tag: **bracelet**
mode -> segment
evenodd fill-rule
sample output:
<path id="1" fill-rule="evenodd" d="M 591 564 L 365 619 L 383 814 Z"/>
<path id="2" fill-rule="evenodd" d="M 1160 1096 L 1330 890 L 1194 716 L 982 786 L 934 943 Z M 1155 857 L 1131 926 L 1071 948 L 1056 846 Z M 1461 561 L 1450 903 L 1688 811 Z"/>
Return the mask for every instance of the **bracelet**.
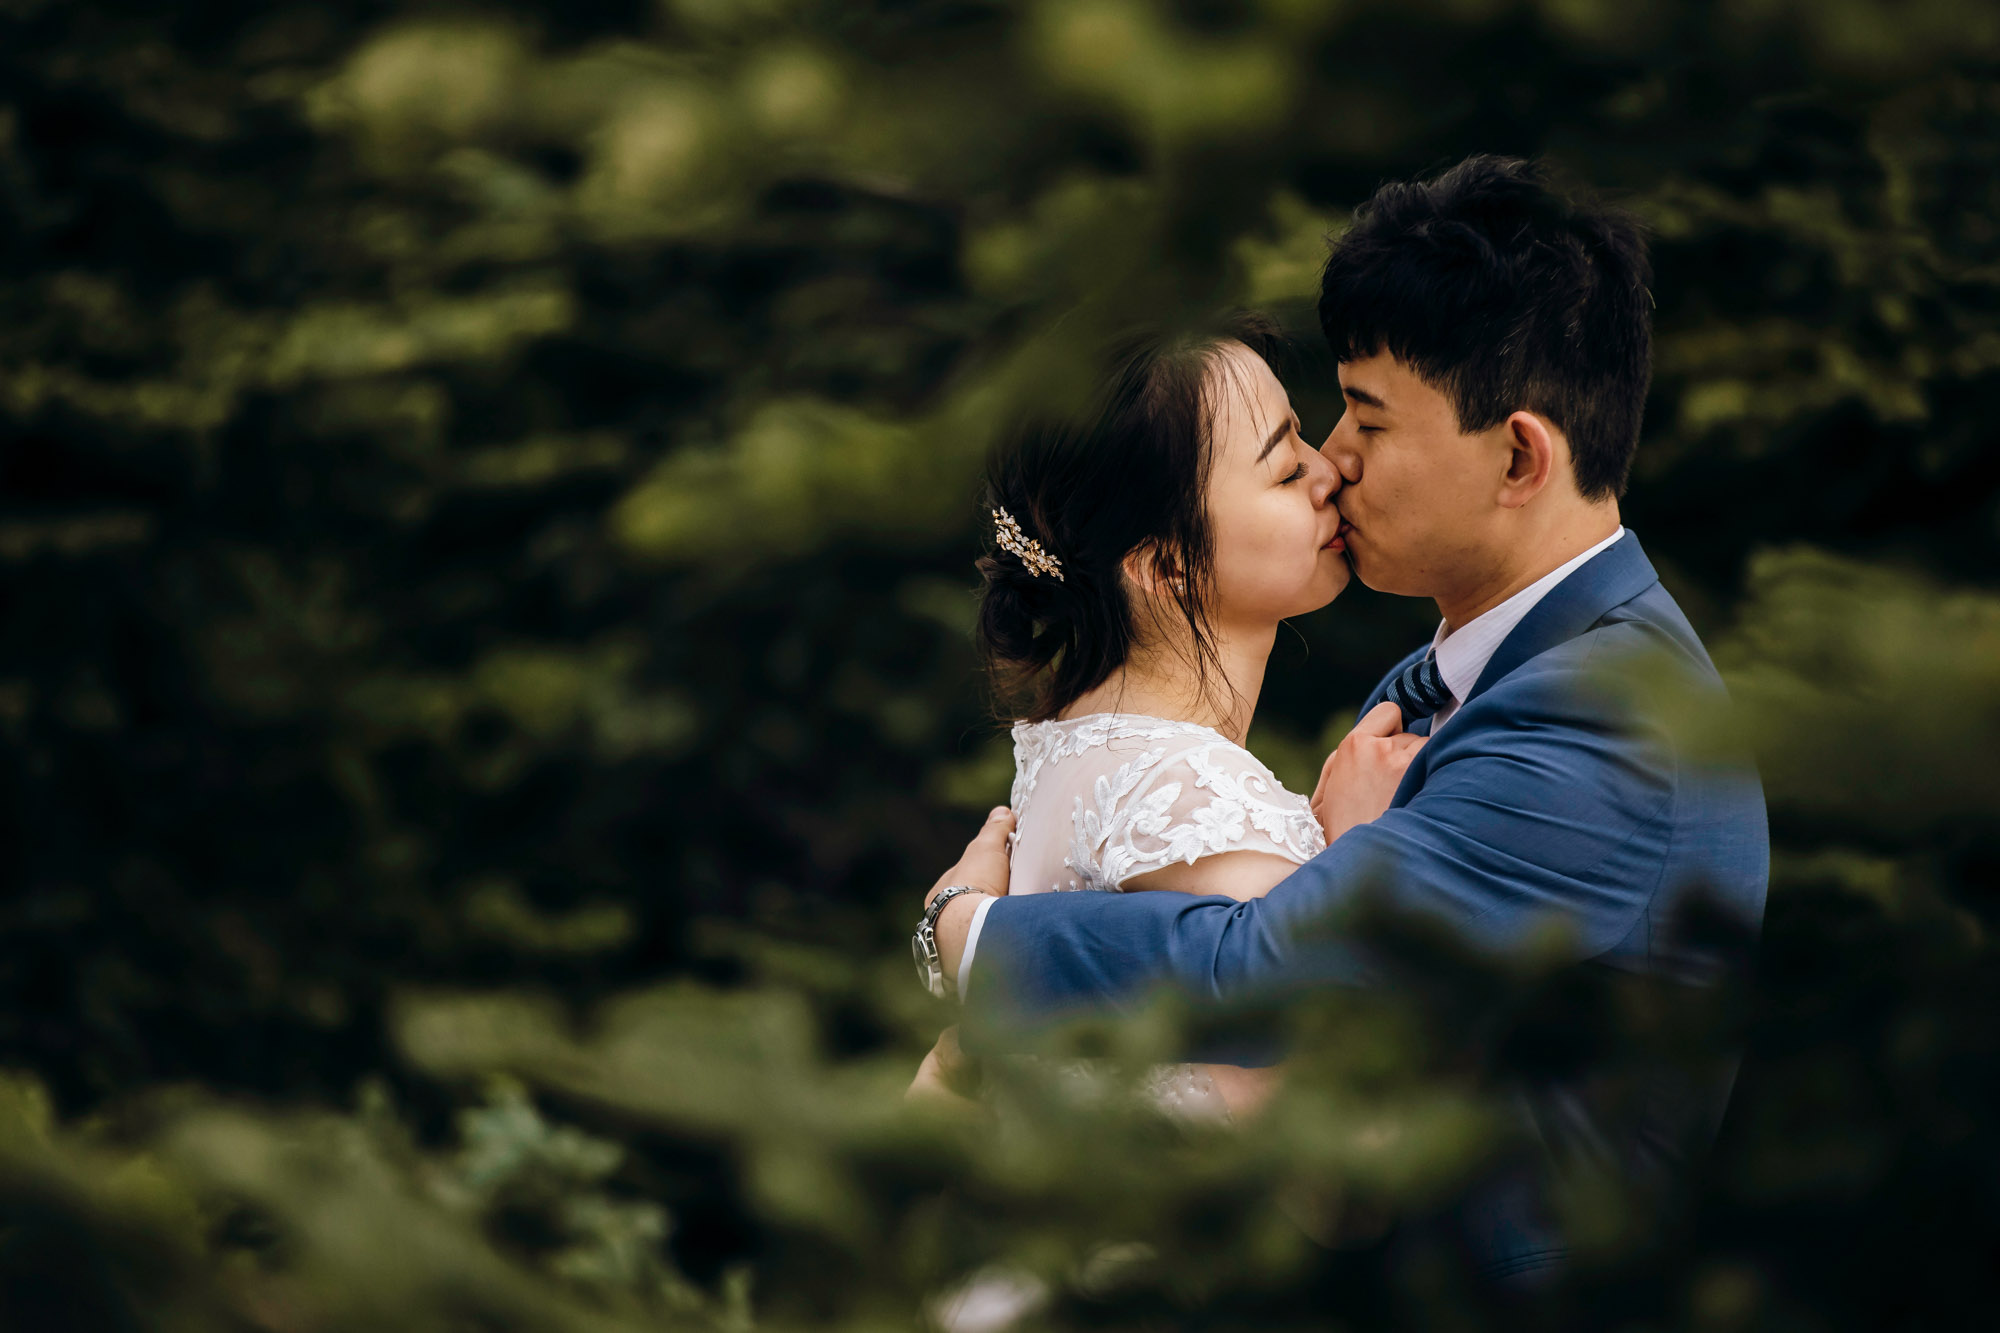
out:
<path id="1" fill-rule="evenodd" d="M 941 956 L 937 947 L 935 929 L 936 922 L 945 906 L 956 897 L 971 893 L 985 893 L 985 890 L 965 885 L 952 885 L 945 888 L 935 896 L 919 921 L 912 942 L 912 950 L 920 981 L 934 997 L 945 998 L 956 993 L 955 980 L 948 980 L 943 970 Z"/>

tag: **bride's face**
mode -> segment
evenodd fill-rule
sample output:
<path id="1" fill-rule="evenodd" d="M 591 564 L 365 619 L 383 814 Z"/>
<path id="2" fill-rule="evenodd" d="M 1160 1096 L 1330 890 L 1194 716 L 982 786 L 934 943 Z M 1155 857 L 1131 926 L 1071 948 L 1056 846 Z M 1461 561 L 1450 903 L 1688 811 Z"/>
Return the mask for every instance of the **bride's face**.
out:
<path id="1" fill-rule="evenodd" d="M 1345 586 L 1351 574 L 1338 533 L 1341 519 L 1334 499 L 1342 481 L 1333 466 L 1305 441 L 1287 393 L 1263 360 L 1242 344 L 1229 343 L 1211 369 L 1208 386 L 1214 417 L 1207 509 L 1213 540 L 1214 616 L 1218 624 L 1252 628 L 1325 607 Z"/>

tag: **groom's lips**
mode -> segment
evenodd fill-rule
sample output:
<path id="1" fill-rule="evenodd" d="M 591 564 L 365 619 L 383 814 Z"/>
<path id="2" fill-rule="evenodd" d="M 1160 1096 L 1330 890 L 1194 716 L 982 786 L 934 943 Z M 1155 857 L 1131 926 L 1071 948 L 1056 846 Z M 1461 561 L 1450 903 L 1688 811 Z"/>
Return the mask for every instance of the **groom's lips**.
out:
<path id="1" fill-rule="evenodd" d="M 1353 525 L 1343 519 L 1335 535 L 1326 545 L 1324 549 L 1329 549 L 1340 551 L 1347 549 L 1347 538 L 1353 530 Z"/>

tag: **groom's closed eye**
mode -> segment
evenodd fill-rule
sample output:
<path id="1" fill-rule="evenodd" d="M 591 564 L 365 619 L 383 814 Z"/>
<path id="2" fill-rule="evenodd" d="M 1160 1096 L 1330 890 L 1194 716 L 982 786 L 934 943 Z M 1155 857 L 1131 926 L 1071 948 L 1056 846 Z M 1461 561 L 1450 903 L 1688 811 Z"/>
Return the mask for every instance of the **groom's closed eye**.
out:
<path id="1" fill-rule="evenodd" d="M 1386 410 L 1386 405 L 1379 396 L 1367 390 L 1350 386 L 1343 386 L 1343 395 L 1349 402 L 1347 415 L 1355 415 L 1358 408 L 1365 408 L 1380 410 Z M 1355 423 L 1358 433 L 1376 433 L 1385 428 L 1379 424 L 1364 422 L 1357 415 Z"/>

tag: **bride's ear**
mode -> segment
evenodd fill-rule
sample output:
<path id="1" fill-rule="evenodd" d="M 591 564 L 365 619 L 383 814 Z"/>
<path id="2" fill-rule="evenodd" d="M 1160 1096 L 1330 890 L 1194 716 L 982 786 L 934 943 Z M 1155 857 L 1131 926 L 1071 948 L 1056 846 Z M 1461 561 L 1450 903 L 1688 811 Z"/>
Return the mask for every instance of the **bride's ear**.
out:
<path id="1" fill-rule="evenodd" d="M 1147 542 L 1127 553 L 1121 564 L 1122 571 L 1135 590 L 1148 597 L 1163 600 L 1176 600 L 1183 587 L 1182 574 L 1176 561 L 1160 549 L 1157 543 Z"/>

